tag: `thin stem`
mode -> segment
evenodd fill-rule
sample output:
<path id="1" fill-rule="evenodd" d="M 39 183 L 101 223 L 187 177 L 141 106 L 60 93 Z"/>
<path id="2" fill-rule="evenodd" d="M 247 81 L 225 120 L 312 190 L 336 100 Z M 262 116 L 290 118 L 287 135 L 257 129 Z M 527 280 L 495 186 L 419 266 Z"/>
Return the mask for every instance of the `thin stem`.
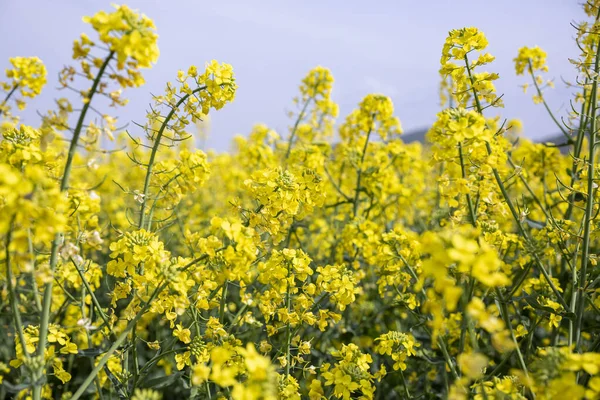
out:
<path id="1" fill-rule="evenodd" d="M 38 312 L 42 312 L 42 307 L 39 290 L 35 276 L 32 272 L 32 284 L 34 301 Z M 31 229 L 28 229 L 28 248 L 31 258 L 35 264 L 35 256 L 31 234 Z"/>
<path id="2" fill-rule="evenodd" d="M 455 366 L 451 359 L 446 347 L 446 345 L 443 336 L 438 336 L 438 345 L 442 351 L 443 356 L 447 365 L 451 371 L 455 379 L 459 379 L 459 376 Z M 400 254 L 398 254 L 400 258 L 404 264 L 407 268 L 410 274 L 415 281 L 419 281 L 417 274 L 404 257 Z M 425 299 L 427 299 L 427 295 L 425 289 L 421 287 L 421 292 Z"/>
<path id="3" fill-rule="evenodd" d="M 127 338 L 131 329 L 133 329 L 139 320 L 147 311 L 154 300 L 164 289 L 168 287 L 169 283 L 168 281 L 160 284 L 154 291 L 148 300 L 137 315 L 129 323 L 123 332 L 119 336 L 105 354 L 95 367 L 90 373 L 72 397 L 71 400 L 76 400 L 80 398 L 88 387 L 94 380 L 96 376 L 101 370 L 111 356 Z M 206 254 L 194 260 L 193 260 L 181 269 L 181 272 L 183 272 L 204 259 L 209 258 Z"/>
<path id="4" fill-rule="evenodd" d="M 400 373 L 403 384 L 404 390 L 405 395 L 407 399 L 412 399 L 412 397 L 409 390 L 407 382 L 404 375 L 403 371 L 400 368 Z"/>
<path id="5" fill-rule="evenodd" d="M 519 215 L 508 193 L 497 168 L 493 167 L 492 170 L 496 181 L 515 221 L 517 225 L 519 232 L 524 239 L 537 266 L 540 270 L 558 300 L 565 310 L 569 308 L 565 300 L 564 300 L 543 264 L 539 256 L 535 250 L 530 238 L 523 226 L 520 220 Z M 474 81 L 466 54 L 465 57 L 465 61 L 466 67 L 471 84 L 471 88 L 473 92 L 477 111 L 482 115 L 483 115 L 481 106 L 476 89 L 474 87 Z M 488 154 L 492 154 L 492 150 L 489 142 L 486 142 L 486 147 Z"/>
<path id="6" fill-rule="evenodd" d="M 295 279 L 292 273 L 292 267 L 291 262 L 287 262 L 286 297 L 285 296 L 287 313 L 286 335 L 286 379 L 290 380 L 289 379 L 291 366 L 291 346 L 292 332 L 290 320 L 291 304 L 291 285 L 290 280 L 295 284 Z M 293 230 L 295 229 L 293 224 L 289 228 L 284 245 L 284 249 L 289 247 Z"/>
<path id="7" fill-rule="evenodd" d="M 528 61 L 530 75 L 531 75 L 533 82 L 539 98 L 541 99 L 544 106 L 553 121 L 561 131 L 566 138 L 570 141 L 572 140 L 571 136 L 565 129 L 561 123 L 557 120 L 553 113 L 550 109 L 548 105 L 538 84 L 534 74 L 532 64 L 530 58 Z"/>
<path id="8" fill-rule="evenodd" d="M 341 188 L 335 181 L 329 172 L 326 166 L 324 166 L 324 170 L 329 180 L 338 193 L 347 201 L 352 201 L 352 199 L 341 190 Z"/>
<path id="9" fill-rule="evenodd" d="M 595 183 L 594 184 L 595 170 L 595 154 L 597 122 L 596 114 L 597 110 L 598 80 L 594 79 L 592 84 L 591 97 L 590 101 L 591 105 L 591 114 L 589 142 L 587 186 L 587 195 L 585 211 L 583 243 L 582 249 L 580 273 L 577 285 L 577 314 L 575 332 L 576 339 L 575 348 L 577 352 L 581 351 L 582 336 L 581 332 L 585 307 L 585 300 L 584 291 L 586 286 L 588 259 L 590 252 L 590 235 L 592 227 Z M 600 46 L 596 52 L 594 71 L 597 74 L 599 70 L 600 58 Z"/>
<path id="10" fill-rule="evenodd" d="M 451 360 L 450 356 L 448 352 L 446 344 L 442 336 L 441 338 L 441 335 L 438 339 L 438 345 L 439 345 L 445 360 L 451 371 L 453 376 L 455 379 L 459 379 L 459 377 L 458 373 L 454 364 Z"/>
<path id="11" fill-rule="evenodd" d="M 145 314 L 152 302 L 156 297 L 167 285 L 163 284 L 155 289 L 152 295 L 143 308 L 127 326 L 91 372 L 72 397 L 71 400 L 77 400 L 94 380 L 96 376 L 102 369 L 108 360 L 127 338 L 130 331 L 141 317 Z"/>
<path id="12" fill-rule="evenodd" d="M 65 191 L 68 187 L 68 183 L 75 153 L 82 128 L 93 97 L 97 91 L 104 73 L 115 53 L 111 51 L 101 66 L 90 90 L 88 98 L 82 109 L 72 137 L 63 175 L 61 181 L 60 190 Z M 40 358 L 44 359 L 45 355 L 49 322 L 52 302 L 53 279 L 45 285 L 39 333 L 39 339 L 37 353 Z M 50 270 L 53 275 L 56 268 L 58 260 L 58 252 L 61 236 L 59 232 L 55 237 L 52 243 L 50 261 Z M 37 381 L 33 389 L 33 400 L 40 400 L 42 384 Z M 45 363 L 41 363 L 40 372 L 45 368 Z"/>
<path id="13" fill-rule="evenodd" d="M 546 209 L 529 184 L 522 174 L 518 173 L 519 179 L 529 193 L 532 198 L 537 205 L 544 214 L 548 221 L 553 221 L 553 218 L 548 213 Z M 510 155 L 508 157 L 508 161 L 514 171 L 517 168 Z M 545 200 L 545 195 L 544 198 Z"/>
<path id="14" fill-rule="evenodd" d="M 147 167 L 143 190 L 138 229 L 143 229 L 145 222 L 145 215 L 147 203 L 147 199 L 155 158 L 161 143 L 161 140 L 165 130 L 178 109 L 188 98 L 205 89 L 206 89 L 206 86 L 201 86 L 189 93 L 187 93 L 179 99 L 177 103 L 173 106 L 165 118 L 156 134 Z M 133 324 L 132 331 L 132 349 L 135 374 L 134 379 L 134 386 L 136 382 L 139 370 L 139 366 L 137 358 L 136 339 L 136 324 Z M 148 224 L 148 230 L 149 230 L 152 222 L 152 218 L 150 215 L 150 220 Z M 154 204 L 156 204 L 156 200 L 155 198 Z"/>
<path id="15" fill-rule="evenodd" d="M 287 316 L 288 320 L 287 325 L 286 350 L 286 378 L 290 379 L 289 378 L 290 374 L 291 362 L 291 341 L 292 337 L 291 332 L 291 325 L 289 321 L 290 317 L 291 305 L 290 278 L 291 274 L 291 263 L 288 263 L 288 271 L 286 299 L 286 306 L 288 315 Z"/>
<path id="16" fill-rule="evenodd" d="M 227 294 L 228 286 L 228 280 L 226 279 L 223 285 L 222 293 L 221 297 L 219 315 L 219 322 L 223 325 L 224 319 Z"/>
<path id="17" fill-rule="evenodd" d="M 70 259 L 74 265 L 85 287 L 90 295 L 93 304 L 101 318 L 103 320 L 107 327 L 110 327 L 110 323 L 108 318 L 104 312 L 99 302 L 92 289 L 83 272 L 73 258 Z"/>
<path id="18" fill-rule="evenodd" d="M 299 125 L 304 116 L 309 104 L 313 97 L 309 97 L 305 102 L 303 107 L 294 124 L 290 137 L 288 141 L 287 151 L 286 152 L 285 159 L 286 161 L 289 157 L 295 136 Z"/>
<path id="19" fill-rule="evenodd" d="M 5 106 L 10 98 L 14 93 L 17 89 L 19 85 L 17 83 L 8 93 L 4 100 L 0 105 L 0 118 L 4 113 Z"/>
<path id="20" fill-rule="evenodd" d="M 372 115 L 372 121 L 369 127 L 363 148 L 361 159 L 357 174 L 357 181 L 353 209 L 353 215 L 355 219 L 358 213 L 359 199 L 361 180 L 363 169 L 363 165 L 365 158 L 369 141 L 373 126 L 374 120 L 375 115 Z"/>
<path id="21" fill-rule="evenodd" d="M 496 290 L 499 300 L 497 302 L 500 312 L 506 326 L 509 331 L 512 341 L 514 342 L 516 353 L 518 356 L 519 363 L 526 377 L 529 378 L 528 370 L 519 345 L 514 334 L 509 314 L 508 308 L 505 301 L 503 300 L 499 289 Z M 533 397 L 535 397 L 532 392 Z"/>
<path id="22" fill-rule="evenodd" d="M 115 52 L 111 51 L 100 68 L 89 92 L 89 96 L 82 109 L 74 131 L 70 145 L 60 188 L 62 192 L 68 188 L 68 183 L 71 171 L 71 167 L 78 143 L 79 137 L 83 127 L 87 113 L 91 105 L 92 99 L 96 93 L 102 77 L 108 65 L 113 58 Z"/>
<path id="23" fill-rule="evenodd" d="M 585 130 L 589 123 L 589 116 L 592 105 L 591 101 L 586 101 L 587 96 L 584 88 L 583 93 L 584 102 L 582 105 L 580 114 L 581 116 L 577 137 L 574 145 L 573 163 L 572 161 L 570 188 L 571 186 L 572 188 L 578 176 L 577 171 L 581 152 L 585 135 Z M 568 207 L 563 219 L 570 220 L 574 209 L 573 202 L 569 202 Z M 588 82 L 587 78 L 584 87 Z"/>
<path id="24" fill-rule="evenodd" d="M 471 222 L 474 227 L 476 227 L 476 217 L 473 205 L 471 198 L 470 193 L 466 193 L 466 198 L 468 206 L 471 219 Z M 463 179 L 466 180 L 467 178 L 466 174 L 466 170 L 464 160 L 462 143 L 460 142 L 458 145 L 460 165 L 461 165 L 461 174 Z"/>
<path id="25" fill-rule="evenodd" d="M 149 190 L 150 180 L 155 159 L 163 134 L 171 119 L 180 106 L 191 96 L 207 88 L 204 86 L 200 86 L 190 93 L 184 95 L 171 109 L 162 123 L 156 135 L 151 152 L 145 179 L 139 220 L 138 229 L 142 229 L 144 227 L 145 213 L 147 201 L 146 200 Z"/>
<path id="26" fill-rule="evenodd" d="M 10 244 L 12 239 L 14 216 L 13 216 L 9 225 L 9 229 L 6 237 L 5 250 L 6 274 L 7 283 L 11 308 L 16 328 L 18 334 L 24 357 L 28 358 L 29 356 L 26 348 L 26 344 L 23 331 L 23 326 L 19 307 L 18 298 L 14 287 L 10 254 Z"/>
<path id="27" fill-rule="evenodd" d="M 571 172 L 570 188 L 573 186 L 578 176 L 577 171 L 586 128 L 589 122 L 589 117 L 592 106 L 592 101 L 586 101 L 587 97 L 585 88 L 589 80 L 586 77 L 583 93 L 583 97 L 584 101 L 581 107 L 581 116 L 577 138 L 573 146 L 574 151 Z M 571 293 L 571 298 L 570 311 L 576 314 L 577 302 L 577 290 L 574 289 L 578 284 L 578 280 L 576 264 L 575 261 L 571 267 L 571 273 L 572 279 L 571 284 L 572 288 Z M 568 347 L 571 348 L 575 339 L 575 328 L 576 322 L 569 318 L 568 335 Z M 571 201 L 568 206 L 563 218 L 566 220 L 571 220 L 575 204 Z M 566 268 L 567 261 L 566 257 L 562 257 L 561 264 L 562 269 Z M 577 252 L 574 257 L 576 261 Z"/>

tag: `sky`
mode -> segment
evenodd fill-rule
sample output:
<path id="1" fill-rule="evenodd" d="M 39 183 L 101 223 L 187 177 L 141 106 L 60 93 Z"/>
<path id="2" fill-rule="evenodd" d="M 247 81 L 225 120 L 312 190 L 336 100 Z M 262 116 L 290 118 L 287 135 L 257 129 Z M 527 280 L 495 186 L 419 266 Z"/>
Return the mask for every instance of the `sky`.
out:
<path id="1" fill-rule="evenodd" d="M 525 135 L 534 138 L 550 136 L 559 131 L 541 105 L 533 105 L 531 92 L 524 94 L 519 85 L 530 81 L 525 77 L 516 77 L 513 61 L 520 47 L 538 45 L 548 53 L 549 77 L 555 80 L 556 88 L 545 92 L 550 108 L 559 115 L 567 115 L 572 90 L 565 87 L 562 81 L 574 81 L 575 73 L 568 59 L 577 57 L 579 53 L 574 41 L 575 29 L 569 24 L 585 17 L 578 0 L 431 0 L 427 1 L 407 0 L 254 0 L 132 0 L 125 3 L 155 20 L 159 36 L 160 59 L 151 70 L 144 70 L 146 85 L 137 89 L 129 89 L 123 94 L 131 102 L 116 113 L 121 123 L 132 121 L 143 122 L 152 93 L 161 94 L 166 82 L 174 80 L 178 69 L 186 70 L 191 64 L 200 66 L 213 59 L 232 64 L 239 87 L 235 101 L 211 115 L 211 131 L 206 146 L 220 151 L 227 151 L 234 135 L 247 135 L 255 123 L 264 123 L 285 136 L 292 122 L 287 115 L 301 80 L 311 68 L 320 65 L 331 69 L 335 79 L 333 98 L 340 106 L 340 123 L 367 93 L 380 93 L 391 96 L 405 132 L 430 126 L 440 110 L 438 91 L 441 48 L 449 30 L 473 25 L 485 33 L 490 43 L 487 50 L 497 58 L 486 70 L 501 75 L 496 83 L 497 91 L 504 94 L 505 109 L 493 110 L 508 119 L 518 118 L 523 121 Z M 65 95 L 55 90 L 57 74 L 63 66 L 71 64 L 72 42 L 84 31 L 94 38 L 90 28 L 80 18 L 102 10 L 110 10 L 113 0 L 0 0 L 0 71 L 9 66 L 8 57 L 38 55 L 47 66 L 49 83 L 39 97 L 30 102 L 22 118 L 23 123 L 35 125 L 40 121 L 35 111 L 44 112 L 53 107 L 53 99 Z M 132 135 L 142 135 L 132 126 Z"/>

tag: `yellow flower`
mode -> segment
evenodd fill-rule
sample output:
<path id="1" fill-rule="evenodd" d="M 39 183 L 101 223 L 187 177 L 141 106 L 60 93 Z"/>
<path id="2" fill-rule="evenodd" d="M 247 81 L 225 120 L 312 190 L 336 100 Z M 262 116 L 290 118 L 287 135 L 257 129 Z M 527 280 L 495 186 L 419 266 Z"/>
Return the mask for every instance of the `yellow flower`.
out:
<path id="1" fill-rule="evenodd" d="M 519 49 L 518 56 L 514 59 L 516 72 L 517 75 L 522 75 L 525 71 L 526 68 L 529 73 L 532 73 L 538 71 L 548 72 L 548 68 L 546 65 L 546 52 L 537 46 L 531 48 L 527 47 L 523 47 Z"/>
<path id="2" fill-rule="evenodd" d="M 192 376 L 191 381 L 193 386 L 199 386 L 203 384 L 203 383 L 207 381 L 210 374 L 210 369 L 207 365 L 203 364 L 198 364 L 192 367 Z"/>
<path id="3" fill-rule="evenodd" d="M 149 18 L 130 9 L 126 5 L 115 6 L 116 10 L 111 13 L 101 11 L 90 17 L 84 17 L 83 21 L 90 24 L 98 33 L 101 41 L 109 46 L 110 49 L 116 53 L 119 69 L 125 68 L 127 59 L 131 59 L 141 68 L 148 68 L 157 61 L 159 54 L 157 43 L 157 37 L 154 24 Z M 91 42 L 85 38 L 82 38 L 82 45 L 92 46 Z"/>
<path id="4" fill-rule="evenodd" d="M 13 67 L 12 69 L 6 69 L 6 75 L 11 81 L 10 85 L 13 88 L 18 89 L 23 96 L 32 98 L 40 94 L 43 87 L 46 83 L 47 69 L 38 57 L 15 57 L 9 59 L 9 60 Z"/>
<path id="5" fill-rule="evenodd" d="M 181 370 L 187 365 L 189 366 L 191 363 L 190 357 L 191 353 L 189 351 L 185 351 L 187 352 L 176 354 L 175 357 L 177 370 Z"/>
<path id="6" fill-rule="evenodd" d="M 489 361 L 487 357 L 480 353 L 463 353 L 458 356 L 458 364 L 461 370 L 469 379 L 474 380 L 479 379 L 484 373 Z"/>
<path id="7" fill-rule="evenodd" d="M 179 340 L 186 344 L 190 343 L 191 341 L 191 332 L 189 329 L 185 328 L 180 324 L 176 324 L 176 328 L 173 332 L 173 336 L 177 337 Z"/>
<path id="8" fill-rule="evenodd" d="M 78 352 L 77 346 L 75 343 L 69 342 L 68 342 L 60 349 L 60 353 L 63 354 L 77 354 Z"/>

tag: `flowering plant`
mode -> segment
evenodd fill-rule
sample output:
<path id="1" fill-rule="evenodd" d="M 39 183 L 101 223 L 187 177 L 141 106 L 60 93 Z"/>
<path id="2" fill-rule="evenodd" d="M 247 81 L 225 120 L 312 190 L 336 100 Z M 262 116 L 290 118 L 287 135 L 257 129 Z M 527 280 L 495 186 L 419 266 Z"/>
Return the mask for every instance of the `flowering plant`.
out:
<path id="1" fill-rule="evenodd" d="M 401 125 L 389 96 L 369 93 L 338 126 L 338 107 L 332 99 L 334 79 L 328 68 L 316 67 L 302 79 L 288 135 L 257 124 L 247 137 L 236 137 L 234 151 L 222 154 L 197 150 L 191 126 L 232 102 L 238 89 L 232 65 L 215 61 L 182 70 L 153 101 L 144 121 L 130 132 L 117 128 L 118 119 L 101 111 L 102 98 L 116 108 L 127 105 L 125 93 L 144 84 L 143 70 L 158 62 L 158 37 L 152 20 L 125 6 L 84 18 L 95 34 L 83 34 L 73 43 L 74 66 L 65 67 L 59 77 L 60 88 L 73 90 L 76 99 L 59 98 L 37 127 L 22 124 L 13 108 L 24 109 L 27 99 L 39 95 L 46 83 L 46 69 L 38 57 L 13 57 L 0 88 L 7 94 L 0 106 L 0 324 L 0 399 L 85 398 L 155 399 L 166 398 L 221 399 L 352 399 L 397 398 L 506 399 L 600 398 L 600 270 L 597 265 L 600 247 L 598 174 L 598 75 L 600 68 L 600 1 L 583 5 L 589 20 L 576 25 L 580 57 L 572 60 L 578 73 L 573 111 L 562 121 L 552 113 L 543 93 L 553 83 L 547 79 L 546 53 L 538 47 L 522 47 L 514 60 L 517 75 L 528 75 L 535 92 L 533 102 L 543 104 L 564 135 L 568 156 L 551 144 L 536 144 L 517 136 L 518 121 L 507 121 L 494 114 L 504 104 L 494 85 L 499 74 L 480 71 L 494 62 L 484 33 L 473 27 L 451 30 L 442 48 L 440 68 L 443 105 L 427 135 L 428 144 L 403 143 Z M 104 138 L 117 143 L 103 151 Z"/>

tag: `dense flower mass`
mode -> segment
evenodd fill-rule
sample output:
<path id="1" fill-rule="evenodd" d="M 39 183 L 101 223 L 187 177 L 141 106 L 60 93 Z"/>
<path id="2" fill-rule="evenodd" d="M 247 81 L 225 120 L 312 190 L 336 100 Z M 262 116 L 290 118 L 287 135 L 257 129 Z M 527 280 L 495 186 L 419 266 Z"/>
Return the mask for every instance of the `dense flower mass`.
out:
<path id="1" fill-rule="evenodd" d="M 73 44 L 74 65 L 63 68 L 58 85 L 77 94 L 72 98 L 61 97 L 36 126 L 22 124 L 10 106 L 40 94 L 46 82 L 46 69 L 38 58 L 13 57 L 1 87 L 6 94 L 0 109 L 0 269 L 0 399 L 166 399 L 175 398 L 251 400 L 408 399 L 600 399 L 600 247 L 597 145 L 600 1 L 588 1 L 583 8 L 589 20 L 576 25 L 580 55 L 572 59 L 578 74 L 573 112 L 563 118 L 552 114 L 542 91 L 553 82 L 540 76 L 548 72 L 546 52 L 537 47 L 522 47 L 514 61 L 517 76 L 528 74 L 535 89 L 534 101 L 544 105 L 565 136 L 565 149 L 517 137 L 520 123 L 494 114 L 502 103 L 493 83 L 500 75 L 480 69 L 493 63 L 484 33 L 473 27 L 451 30 L 442 48 L 440 68 L 443 105 L 427 134 L 427 143 L 405 143 L 392 100 L 384 94 L 367 94 L 338 126 L 339 108 L 332 98 L 334 79 L 330 70 L 318 65 L 301 80 L 288 132 L 278 132 L 260 123 L 245 137 L 236 137 L 231 153 L 198 150 L 192 127 L 233 102 L 239 86 L 231 65 L 215 61 L 181 70 L 153 100 L 145 118 L 128 131 L 119 130 L 116 118 L 102 107 L 127 105 L 121 92 L 143 85 L 142 69 L 151 67 L 158 59 L 157 34 L 152 20 L 125 6 L 84 18 L 95 34 L 82 34 Z M 115 142 L 109 149 L 101 149 L 103 136 Z"/>
<path id="2" fill-rule="evenodd" d="M 4 90 L 8 91 L 14 88 L 18 88 L 22 96 L 27 97 L 34 97 L 40 94 L 43 87 L 46 83 L 46 77 L 47 73 L 44 65 L 38 57 L 15 57 L 10 59 L 13 68 L 6 71 L 7 78 L 11 79 L 13 83 L 4 83 Z"/>
<path id="3" fill-rule="evenodd" d="M 128 57 L 141 68 L 148 68 L 157 61 L 159 54 L 157 43 L 158 36 L 155 31 L 155 26 L 152 20 L 132 10 L 125 5 L 117 6 L 115 11 L 111 13 L 101 11 L 91 17 L 84 17 L 84 21 L 88 23 L 98 32 L 100 41 L 108 45 L 109 49 L 116 53 L 118 69 L 124 69 Z M 86 35 L 82 35 L 81 40 L 75 42 L 74 48 L 79 49 L 82 55 L 86 55 L 90 47 L 94 45 Z"/>
<path id="4" fill-rule="evenodd" d="M 533 101 L 537 104 L 544 102 L 542 91 L 547 87 L 553 87 L 554 85 L 551 80 L 545 81 L 541 74 L 537 75 L 535 73 L 548 72 L 548 67 L 546 64 L 547 53 L 537 46 L 532 48 L 526 47 L 519 48 L 518 56 L 514 59 L 516 72 L 517 75 L 523 75 L 526 70 L 531 77 L 536 93 L 533 97 Z M 530 84 L 524 84 L 522 87 L 525 93 Z"/>
<path id="5" fill-rule="evenodd" d="M 520 48 L 518 55 L 514 60 L 515 64 L 517 76 L 523 74 L 526 68 L 529 72 L 541 70 L 542 71 L 547 72 L 548 68 L 546 64 L 547 53 L 537 46 L 533 47 L 534 48 L 524 47 Z"/>
<path id="6" fill-rule="evenodd" d="M 10 103 L 11 98 L 17 91 L 23 98 L 19 99 L 15 97 L 13 99 L 20 110 L 24 109 L 26 105 L 24 98 L 34 98 L 39 95 L 46 83 L 47 73 L 46 67 L 38 57 L 14 57 L 9 60 L 11 64 L 12 68 L 6 69 L 6 77 L 8 81 L 0 83 L 1 88 L 7 94 L 0 105 L 0 115 L 5 118 L 10 117 L 10 112 L 11 108 Z"/>
<path id="7" fill-rule="evenodd" d="M 490 106 L 503 107 L 502 99 L 497 95 L 493 81 L 499 78 L 498 73 L 480 72 L 475 72 L 478 67 L 494 62 L 495 57 L 489 53 L 481 53 L 488 47 L 488 41 L 484 34 L 476 28 L 470 27 L 450 31 L 442 50 L 441 67 L 440 72 L 444 80 L 449 77 L 451 84 L 451 96 L 455 99 L 459 106 L 466 107 L 471 103 L 472 107 L 480 106 L 485 102 Z M 476 59 L 477 51 L 479 53 Z"/>

